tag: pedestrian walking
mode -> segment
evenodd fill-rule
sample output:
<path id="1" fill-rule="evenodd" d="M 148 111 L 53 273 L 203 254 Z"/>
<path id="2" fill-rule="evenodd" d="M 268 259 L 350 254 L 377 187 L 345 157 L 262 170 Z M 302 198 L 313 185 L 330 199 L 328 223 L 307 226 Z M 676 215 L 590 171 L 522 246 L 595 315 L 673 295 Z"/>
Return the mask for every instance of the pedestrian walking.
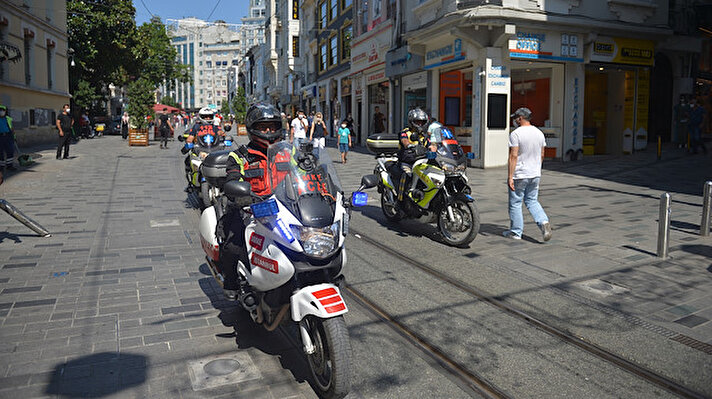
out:
<path id="1" fill-rule="evenodd" d="M 299 110 L 297 113 L 297 117 L 292 120 L 291 125 L 290 138 L 290 142 L 294 142 L 296 141 L 295 145 L 299 145 L 299 142 L 306 139 L 307 126 L 307 122 L 303 111 Z"/>
<path id="2" fill-rule="evenodd" d="M 59 130 L 59 141 L 57 150 L 56 159 L 68 159 L 69 155 L 69 151 L 72 129 L 74 121 L 70 114 L 70 107 L 68 103 L 63 106 L 63 110 L 57 117 L 56 125 Z M 62 157 L 62 149 L 64 149 L 64 153 Z"/>
<path id="3" fill-rule="evenodd" d="M 314 122 L 312 124 L 310 129 L 309 140 L 313 142 L 313 148 L 325 148 L 325 136 L 327 131 L 327 127 L 323 119 L 323 116 L 321 112 L 317 112 L 315 116 Z"/>
<path id="4" fill-rule="evenodd" d="M 380 110 L 379 106 L 375 106 L 374 111 L 374 133 L 383 133 L 385 130 L 385 118 L 384 114 L 380 112 Z"/>
<path id="5" fill-rule="evenodd" d="M 127 112 L 124 112 L 122 116 L 120 124 L 122 137 L 124 140 L 127 139 L 129 131 L 129 116 Z"/>
<path id="6" fill-rule="evenodd" d="M 339 148 L 341 155 L 342 160 L 342 164 L 346 164 L 347 160 L 347 155 L 350 147 L 352 147 L 351 132 L 352 131 L 348 128 L 348 124 L 346 120 L 342 121 L 342 122 L 338 131 L 339 143 Z"/>
<path id="7" fill-rule="evenodd" d="M 13 164 L 14 160 L 14 155 L 15 143 L 14 130 L 12 124 L 12 118 L 8 115 L 8 111 L 6 105 L 0 105 L 0 166 L 1 166 L 8 170 L 16 170 Z"/>
<path id="8" fill-rule="evenodd" d="M 701 129 L 705 118 L 706 110 L 699 104 L 695 98 L 692 98 L 690 102 L 690 107 L 688 128 L 690 135 L 690 149 L 694 155 L 697 153 L 697 148 L 701 147 L 705 155 L 707 151 L 701 136 Z"/>
<path id="9" fill-rule="evenodd" d="M 510 229 L 502 233 L 506 238 L 521 239 L 523 228 L 522 201 L 524 203 L 542 232 L 544 241 L 549 241 L 552 235 L 552 230 L 547 216 L 538 200 L 538 193 L 540 181 L 542 161 L 546 144 L 545 138 L 542 132 L 531 124 L 531 111 L 527 108 L 519 108 L 511 116 L 516 129 L 510 133 L 509 144 L 508 177 Z"/>
<path id="10" fill-rule="evenodd" d="M 161 137 L 161 145 L 158 147 L 162 149 L 164 148 L 167 149 L 167 144 L 170 133 L 175 130 L 172 123 L 171 123 L 167 108 L 163 108 L 163 114 L 159 118 L 159 130 Z"/>

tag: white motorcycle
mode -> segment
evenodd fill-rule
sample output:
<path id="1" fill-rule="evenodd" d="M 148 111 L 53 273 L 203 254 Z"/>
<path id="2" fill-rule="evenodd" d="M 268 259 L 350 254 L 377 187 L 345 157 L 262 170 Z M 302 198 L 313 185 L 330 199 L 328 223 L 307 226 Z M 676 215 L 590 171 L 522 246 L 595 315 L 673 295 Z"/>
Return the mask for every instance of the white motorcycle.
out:
<path id="1" fill-rule="evenodd" d="M 378 180 L 374 175 L 363 176 L 362 188 L 345 198 L 333 166 L 325 150 L 313 149 L 309 143 L 297 148 L 286 142 L 279 142 L 270 146 L 267 152 L 266 180 L 272 188 L 273 194 L 243 208 L 247 253 L 246 264 L 239 260 L 237 267 L 241 288 L 238 294 L 238 300 L 256 322 L 271 332 L 284 321 L 287 314 L 296 325 L 320 396 L 330 398 L 342 398 L 350 389 L 351 346 L 343 316 L 348 310 L 338 285 L 343 279 L 341 271 L 346 262 L 344 242 L 348 232 L 350 207 L 365 205 L 367 196 L 361 189 L 377 186 Z M 219 262 L 219 242 L 215 235 L 220 203 L 205 209 L 200 218 L 201 243 L 213 276 L 222 285 L 223 278 Z M 255 197 L 248 182 L 231 181 L 223 185 L 226 197 L 239 201 Z"/>

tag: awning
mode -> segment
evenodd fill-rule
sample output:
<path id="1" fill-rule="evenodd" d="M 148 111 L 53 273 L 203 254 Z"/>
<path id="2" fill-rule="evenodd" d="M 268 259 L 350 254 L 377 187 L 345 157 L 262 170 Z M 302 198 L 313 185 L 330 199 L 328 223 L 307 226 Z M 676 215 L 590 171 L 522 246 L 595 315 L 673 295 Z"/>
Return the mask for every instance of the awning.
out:
<path id="1" fill-rule="evenodd" d="M 179 112 L 182 110 L 181 109 L 167 105 L 159 104 L 155 104 L 153 107 L 154 112 L 163 112 L 163 111 L 165 107 L 169 113 L 175 112 Z"/>

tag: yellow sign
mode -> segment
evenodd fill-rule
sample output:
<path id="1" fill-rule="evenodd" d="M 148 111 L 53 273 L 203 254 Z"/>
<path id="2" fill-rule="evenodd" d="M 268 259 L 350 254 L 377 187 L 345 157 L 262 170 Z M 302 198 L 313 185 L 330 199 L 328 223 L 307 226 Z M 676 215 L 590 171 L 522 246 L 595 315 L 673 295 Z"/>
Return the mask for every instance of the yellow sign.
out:
<path id="1" fill-rule="evenodd" d="M 600 37 L 590 46 L 590 61 L 595 62 L 604 62 L 633 65 L 654 66 L 654 41 L 623 38 Z"/>

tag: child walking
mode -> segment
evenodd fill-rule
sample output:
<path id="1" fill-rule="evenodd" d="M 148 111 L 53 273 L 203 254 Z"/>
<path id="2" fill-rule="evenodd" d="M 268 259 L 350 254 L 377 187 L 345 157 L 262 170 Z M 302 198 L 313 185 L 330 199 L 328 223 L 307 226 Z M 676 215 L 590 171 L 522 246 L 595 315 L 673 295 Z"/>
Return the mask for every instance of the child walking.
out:
<path id="1" fill-rule="evenodd" d="M 346 156 L 352 144 L 350 133 L 350 129 L 347 126 L 346 120 L 342 121 L 338 131 L 339 141 L 339 148 L 341 155 L 342 160 L 342 164 L 346 164 L 347 160 Z"/>

